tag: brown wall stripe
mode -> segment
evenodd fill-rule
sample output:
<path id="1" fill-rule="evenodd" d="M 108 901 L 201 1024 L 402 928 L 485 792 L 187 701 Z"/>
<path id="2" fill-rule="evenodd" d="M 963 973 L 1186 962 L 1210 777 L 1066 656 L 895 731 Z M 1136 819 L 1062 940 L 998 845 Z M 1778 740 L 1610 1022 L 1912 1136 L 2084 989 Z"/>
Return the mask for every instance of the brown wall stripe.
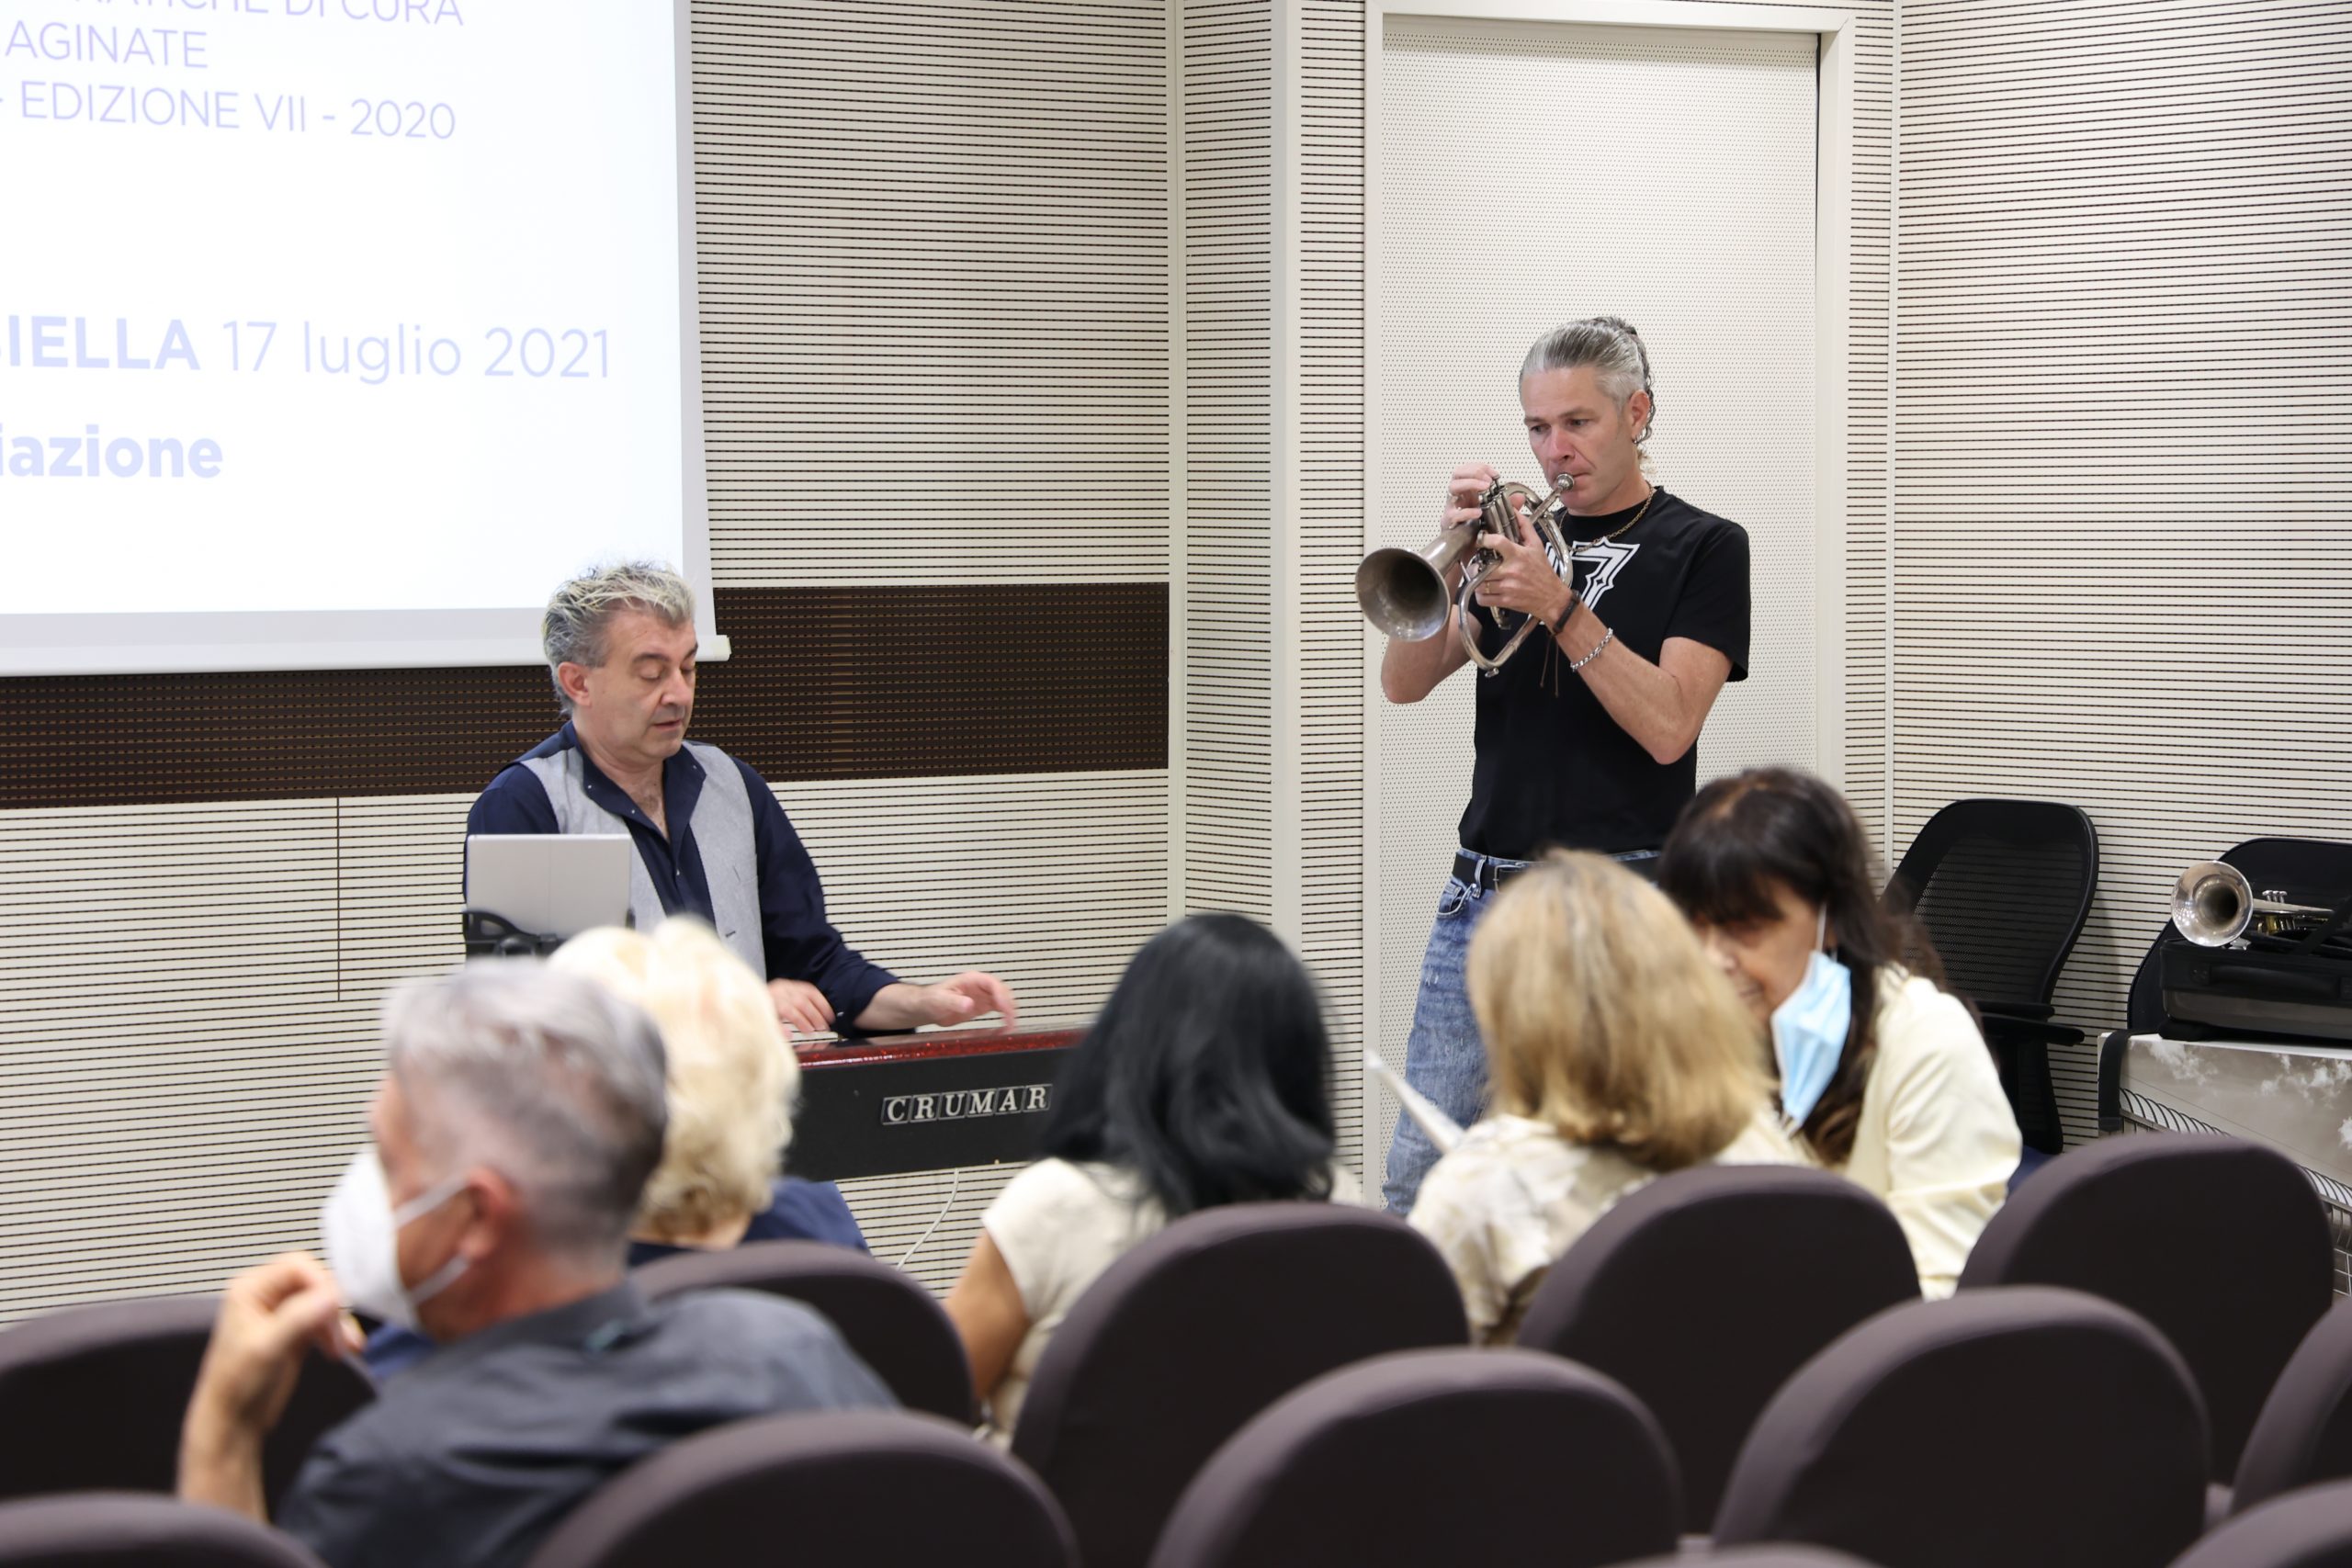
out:
<path id="1" fill-rule="evenodd" d="M 1168 590 L 1163 583 L 1089 584 L 716 590 L 714 610 L 733 654 L 702 671 L 692 737 L 722 747 L 775 781 L 1162 768 L 1168 763 Z M 0 808 L 452 793 L 475 789 L 561 723 L 543 670 L 533 667 L 28 678 L 0 681 Z"/>

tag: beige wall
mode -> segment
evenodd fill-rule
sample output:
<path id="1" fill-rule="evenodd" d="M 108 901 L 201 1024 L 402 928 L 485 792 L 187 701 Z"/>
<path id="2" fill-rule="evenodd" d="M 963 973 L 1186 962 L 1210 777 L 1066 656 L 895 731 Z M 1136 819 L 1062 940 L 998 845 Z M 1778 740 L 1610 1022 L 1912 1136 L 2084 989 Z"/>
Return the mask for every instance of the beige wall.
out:
<path id="1" fill-rule="evenodd" d="M 721 585 L 1166 580 L 1171 534 L 1168 9 L 1159 2 L 1073 7 L 1046 0 L 992 0 L 984 26 L 968 6 L 888 0 L 811 7 L 752 0 L 696 0 L 694 26 L 705 386 L 715 577 Z M 0 952 L 0 1317 L 106 1296 L 212 1288 L 228 1271 L 286 1247 L 313 1244 L 316 1207 L 357 1140 L 378 1063 L 374 1010 L 386 983 L 456 962 L 458 850 L 467 795 L 0 812 L 0 858 L 14 919 Z M 1169 773 L 1161 770 L 792 785 L 778 790 L 823 874 L 836 920 L 872 958 L 919 977 L 980 964 L 1009 978 L 1038 1021 L 1083 1018 L 1170 908 Z M 914 1270 L 936 1283 L 954 1272 L 1001 1172 L 852 1184 L 877 1252 L 895 1259 L 928 1233 Z"/>
<path id="2" fill-rule="evenodd" d="M 788 791 L 849 933 L 885 963 L 990 962 L 1056 1010 L 1084 1011 L 1142 936 L 1179 908 L 1238 907 L 1273 920 L 1316 964 L 1345 1043 L 1362 1031 L 1365 988 L 1363 646 L 1346 583 L 1363 547 L 1363 7 L 1352 0 L 1213 0 L 966 7 L 882 0 L 818 11 L 759 0 L 702 0 L 695 9 L 706 268 L 715 570 L 722 582 L 1175 579 L 1170 772 L 926 782 L 935 818 L 920 846 L 873 832 L 893 792 L 835 784 Z M 2352 684 L 2344 656 L 2352 569 L 2345 235 L 2352 196 L 2324 176 L 2352 127 L 2327 64 L 2352 39 L 2341 7 L 1883 4 L 1858 5 L 1851 293 L 1845 315 L 1845 784 L 1894 850 L 1946 799 L 1987 792 L 2075 799 L 2100 824 L 2107 863 L 2098 909 L 2059 998 L 2070 1021 L 2109 1024 L 2178 863 L 2262 830 L 2352 838 Z M 451 962 L 458 796 L 0 813 L 0 859 L 18 917 L 0 962 L 0 1315 L 128 1292 L 205 1288 L 240 1262 L 311 1238 L 311 1213 L 358 1132 L 382 985 Z M 954 1197 L 917 1269 L 944 1279 L 999 1176 L 861 1186 L 855 1199 L 888 1256 L 912 1244 Z M 876 554 L 870 517 L 822 493 L 842 469 L 887 487 L 943 476 L 969 498 Z M 977 923 L 929 917 L 907 895 L 959 842 L 991 856 Z M 1085 844 L 1095 902 L 1068 903 L 1070 844 Z"/>
<path id="3" fill-rule="evenodd" d="M 2120 1026 L 2128 977 L 2166 915 L 2165 895 L 2182 866 L 2258 833 L 2352 839 L 2352 190 L 2339 175 L 2352 119 L 2340 63 L 2352 44 L 2352 9 L 2258 3 L 2015 6 L 1905 0 L 1902 12 L 1892 560 L 1891 769 L 1883 807 L 1898 847 L 1944 801 L 1968 795 L 2042 795 L 2081 805 L 2101 833 L 2102 881 L 2089 927 L 2058 988 L 2060 1017 L 2090 1029 Z M 2088 1134 L 2090 1060 L 2079 1052 L 2064 1063 L 2071 1134 Z"/>

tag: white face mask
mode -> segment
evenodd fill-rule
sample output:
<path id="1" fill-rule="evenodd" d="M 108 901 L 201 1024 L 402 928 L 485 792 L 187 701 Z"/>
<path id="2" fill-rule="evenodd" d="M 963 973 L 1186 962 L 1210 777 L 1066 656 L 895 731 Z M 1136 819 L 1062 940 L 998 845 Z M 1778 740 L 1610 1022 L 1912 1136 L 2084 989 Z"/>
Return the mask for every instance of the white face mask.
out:
<path id="1" fill-rule="evenodd" d="M 418 1330 L 416 1309 L 455 1281 L 469 1267 L 463 1256 L 456 1256 L 412 1291 L 401 1280 L 398 1258 L 398 1234 L 401 1228 L 448 1201 L 466 1185 L 463 1172 L 453 1174 L 397 1208 L 392 1206 L 379 1156 L 372 1143 L 358 1150 L 322 1207 L 321 1227 L 327 1265 L 338 1283 L 345 1304 L 352 1310 L 412 1331 Z"/>

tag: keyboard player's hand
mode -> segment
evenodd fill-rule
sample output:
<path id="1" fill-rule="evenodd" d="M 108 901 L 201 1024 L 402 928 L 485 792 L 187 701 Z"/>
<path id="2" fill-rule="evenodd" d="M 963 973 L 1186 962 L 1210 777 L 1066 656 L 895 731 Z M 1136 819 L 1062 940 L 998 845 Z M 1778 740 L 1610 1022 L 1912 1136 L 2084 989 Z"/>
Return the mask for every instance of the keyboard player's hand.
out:
<path id="1" fill-rule="evenodd" d="M 993 1011 L 1001 1015 L 1004 1025 L 1010 1028 L 1017 1020 L 1017 1003 L 1008 986 L 993 976 L 980 971 L 968 971 L 922 988 L 932 1021 L 940 1024 L 962 1023 Z"/>
<path id="2" fill-rule="evenodd" d="M 833 1009 L 821 991 L 812 984 L 801 981 L 779 979 L 769 981 L 768 987 L 779 1021 L 787 1030 L 803 1034 L 821 1033 L 833 1029 Z"/>

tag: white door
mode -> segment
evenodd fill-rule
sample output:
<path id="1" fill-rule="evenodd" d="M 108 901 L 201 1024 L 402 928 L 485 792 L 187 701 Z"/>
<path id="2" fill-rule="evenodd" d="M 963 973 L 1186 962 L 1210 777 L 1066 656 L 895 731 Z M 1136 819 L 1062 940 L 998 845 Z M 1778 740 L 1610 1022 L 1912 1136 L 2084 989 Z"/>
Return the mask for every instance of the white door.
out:
<path id="1" fill-rule="evenodd" d="M 1748 681 L 1725 688 L 1700 742 L 1701 779 L 1763 761 L 1815 762 L 1815 202 L 1817 41 L 1811 34 L 1486 21 L 1390 15 L 1385 21 L 1372 139 L 1377 163 L 1369 231 L 1376 340 L 1370 422 L 1370 541 L 1418 547 L 1434 532 L 1445 477 L 1458 461 L 1487 459 L 1509 477 L 1541 485 L 1521 426 L 1515 371 L 1534 337 L 1557 323 L 1599 313 L 1623 316 L 1638 328 L 1651 356 L 1657 407 L 1651 451 L 1665 487 L 1745 526 L 1752 538 L 1754 616 Z M 1371 1039 L 1400 1066 L 1425 942 L 1469 786 L 1474 671 L 1464 671 L 1419 705 L 1379 705 L 1374 816 L 1366 873 L 1378 926 Z M 1379 1171 L 1395 1112 L 1384 1096 L 1367 1130 L 1367 1165 Z"/>

